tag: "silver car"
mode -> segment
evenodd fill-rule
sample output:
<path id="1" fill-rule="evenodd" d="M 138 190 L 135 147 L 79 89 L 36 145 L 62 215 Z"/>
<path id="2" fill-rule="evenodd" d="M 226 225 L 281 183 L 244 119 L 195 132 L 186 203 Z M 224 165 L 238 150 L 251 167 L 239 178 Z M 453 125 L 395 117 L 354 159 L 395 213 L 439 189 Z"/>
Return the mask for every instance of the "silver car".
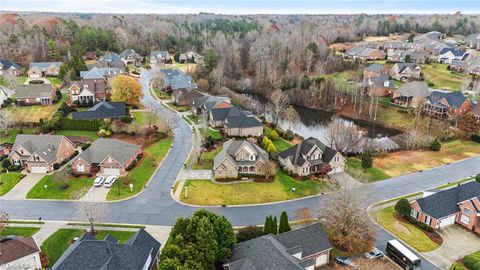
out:
<path id="1" fill-rule="evenodd" d="M 112 187 L 115 182 L 118 178 L 117 176 L 110 176 L 105 180 L 104 185 L 107 189 L 108 188 Z"/>
<path id="2" fill-rule="evenodd" d="M 96 187 L 100 187 L 104 182 L 106 178 L 107 177 L 102 176 L 98 176 L 94 181 L 94 186 Z"/>
<path id="3" fill-rule="evenodd" d="M 384 253 L 377 248 L 373 248 L 372 251 L 369 252 L 364 254 L 365 258 L 370 259 L 383 259 L 384 255 Z"/>

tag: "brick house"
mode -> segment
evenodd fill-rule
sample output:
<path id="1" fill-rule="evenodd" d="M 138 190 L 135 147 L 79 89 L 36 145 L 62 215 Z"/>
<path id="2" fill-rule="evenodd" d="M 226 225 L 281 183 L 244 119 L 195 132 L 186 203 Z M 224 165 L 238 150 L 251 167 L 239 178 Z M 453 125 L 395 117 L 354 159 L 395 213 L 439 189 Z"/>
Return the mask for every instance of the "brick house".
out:
<path id="1" fill-rule="evenodd" d="M 98 173 L 100 175 L 124 175 L 128 167 L 134 163 L 142 152 L 141 146 L 114 139 L 110 139 L 100 138 L 95 141 L 72 162 L 72 171 L 76 174 L 89 174 Z"/>
<path id="2" fill-rule="evenodd" d="M 196 90 L 180 89 L 172 92 L 172 102 L 177 105 L 182 106 L 191 106 L 196 98 L 198 98 L 204 96 L 204 94 Z"/>
<path id="3" fill-rule="evenodd" d="M 383 96 L 387 96 L 393 93 L 395 86 L 393 81 L 389 79 L 387 74 L 379 74 L 381 75 L 364 78 L 363 85 L 365 86 L 367 95 L 371 96 L 375 96 L 377 95 L 383 97 Z"/>
<path id="4" fill-rule="evenodd" d="M 263 164 L 268 161 L 268 154 L 261 148 L 257 145 L 246 140 L 237 140 L 231 139 L 224 143 L 222 150 L 214 157 L 214 162 L 213 169 L 215 178 L 221 179 L 222 178 L 236 178 L 240 175 L 264 175 L 265 173 L 263 168 Z"/>
<path id="5" fill-rule="evenodd" d="M 62 135 L 32 135 L 18 134 L 9 157 L 13 165 L 20 165 L 26 168 L 28 172 L 37 173 L 47 173 L 53 171 L 53 164 L 61 164 L 69 160 L 75 153 L 75 144 L 66 137 Z"/>
<path id="6" fill-rule="evenodd" d="M 21 106 L 40 105 L 52 105 L 56 99 L 56 93 L 54 87 L 50 84 L 28 84 L 24 85 L 19 85 L 16 89 L 16 95 L 17 105 Z"/>
<path id="7" fill-rule="evenodd" d="M 426 83 L 422 81 L 414 81 L 403 84 L 400 88 L 393 92 L 393 99 L 396 104 L 407 107 L 413 107 L 415 108 L 425 103 L 427 98 L 430 94 L 430 91 Z"/>
<path id="8" fill-rule="evenodd" d="M 421 69 L 420 66 L 414 63 L 395 63 L 392 67 L 390 71 L 390 76 L 395 79 L 399 81 L 409 81 L 416 80 L 420 79 L 420 73 Z"/>
<path id="9" fill-rule="evenodd" d="M 10 60 L 0 60 L 0 75 L 4 76 L 6 75 L 21 76 L 23 72 L 21 66 L 14 62 Z"/>
<path id="10" fill-rule="evenodd" d="M 61 62 L 33 62 L 29 64 L 29 69 L 27 73 L 29 78 L 39 78 L 47 76 L 58 76 L 59 74 L 60 68 L 62 64 Z"/>
<path id="11" fill-rule="evenodd" d="M 473 181 L 443 191 L 424 193 L 424 197 L 411 202 L 411 216 L 435 229 L 440 229 L 453 224 L 457 224 L 480 235 L 480 183 Z"/>
<path id="12" fill-rule="evenodd" d="M 463 115 L 472 110 L 472 104 L 470 100 L 466 97 L 459 91 L 454 92 L 439 90 L 433 90 L 427 98 L 424 110 L 427 114 L 433 115 L 438 117 L 451 118 L 455 118 Z"/>
<path id="13" fill-rule="evenodd" d="M 212 109 L 222 108 L 224 109 L 232 107 L 230 99 L 228 96 L 214 96 L 207 94 L 204 95 L 204 96 L 194 99 L 192 105 L 192 110 L 193 114 L 198 115 L 202 115 L 205 111 L 205 113 L 209 113 Z"/>
<path id="14" fill-rule="evenodd" d="M 215 108 L 210 111 L 209 120 L 209 124 L 213 127 L 222 128 L 223 132 L 228 136 L 243 137 L 257 137 L 263 134 L 263 125 L 261 121 L 248 111 L 242 110 L 235 106 L 224 108 Z"/>
<path id="15" fill-rule="evenodd" d="M 331 173 L 343 172 L 345 167 L 345 158 L 337 151 L 325 145 L 316 138 L 310 137 L 297 144 L 278 154 L 278 157 L 280 164 L 296 175 L 304 176 L 321 172 L 324 165 L 327 164 L 332 168 Z"/>
<path id="16" fill-rule="evenodd" d="M 363 77 L 364 79 L 374 77 L 380 76 L 380 75 L 384 74 L 388 75 L 388 70 L 385 65 L 374 63 L 365 68 L 363 72 Z"/>
<path id="17" fill-rule="evenodd" d="M 232 254 L 228 262 L 222 266 L 226 270 L 241 270 L 264 269 L 287 269 L 312 270 L 328 264 L 332 247 L 324 230 L 320 222 L 300 228 L 276 235 L 265 235 L 243 242 L 237 244 L 232 247 Z"/>

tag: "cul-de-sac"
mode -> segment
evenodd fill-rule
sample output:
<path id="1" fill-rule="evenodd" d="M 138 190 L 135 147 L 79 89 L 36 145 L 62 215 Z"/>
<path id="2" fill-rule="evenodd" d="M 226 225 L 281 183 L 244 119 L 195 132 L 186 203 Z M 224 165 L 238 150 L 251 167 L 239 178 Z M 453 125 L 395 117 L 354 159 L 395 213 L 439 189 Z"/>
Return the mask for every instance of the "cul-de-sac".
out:
<path id="1" fill-rule="evenodd" d="M 26 269 L 83 270 L 323 270 L 342 269 L 375 270 L 480 270 L 480 4 L 476 1 L 366 1 L 362 0 L 236 1 L 96 0 L 57 0 L 21 1 L 5 0 L 0 3 L 0 270 Z"/>

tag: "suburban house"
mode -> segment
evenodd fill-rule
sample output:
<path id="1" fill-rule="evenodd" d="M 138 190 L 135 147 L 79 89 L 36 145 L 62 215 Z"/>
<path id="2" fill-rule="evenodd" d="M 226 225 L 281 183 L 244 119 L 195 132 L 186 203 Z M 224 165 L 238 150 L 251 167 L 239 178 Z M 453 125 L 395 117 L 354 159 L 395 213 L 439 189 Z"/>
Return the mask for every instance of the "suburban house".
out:
<path id="1" fill-rule="evenodd" d="M 409 81 L 416 80 L 420 79 L 420 70 L 421 72 L 420 66 L 414 63 L 395 63 L 392 67 L 390 71 L 390 73 L 391 77 L 399 81 Z"/>
<path id="2" fill-rule="evenodd" d="M 8 87 L 2 86 L 0 84 L 0 107 L 6 101 L 10 98 L 15 94 L 15 90 L 7 88 Z"/>
<path id="3" fill-rule="evenodd" d="M 313 270 L 317 268 L 328 264 L 332 247 L 324 230 L 320 223 L 316 223 L 301 228 L 276 235 L 265 235 L 243 242 L 236 244 L 232 247 L 232 254 L 228 262 L 223 265 L 225 270 L 252 270 L 275 269 L 284 269 Z"/>
<path id="4" fill-rule="evenodd" d="M 122 68 L 110 67 L 95 67 L 96 66 L 93 67 L 87 71 L 82 71 L 80 72 L 80 76 L 83 80 L 88 79 L 92 77 L 98 77 L 97 73 L 104 77 L 105 78 L 111 78 L 117 75 L 123 74 L 124 72 Z M 92 72 L 90 71 L 95 70 Z M 94 75 L 96 76 L 91 76 Z"/>
<path id="5" fill-rule="evenodd" d="M 129 240 L 122 244 L 110 234 L 102 240 L 97 240 L 93 234 L 86 233 L 73 243 L 68 248 L 58 260 L 50 269 L 53 270 L 79 270 L 102 269 L 131 270 L 152 270 L 157 269 L 161 244 L 147 232 L 142 228 L 132 236 Z"/>
<path id="6" fill-rule="evenodd" d="M 139 65 L 143 59 L 144 58 L 133 49 L 131 48 L 128 49 L 126 49 L 119 54 L 121 55 L 119 55 L 121 59 L 124 63 L 125 65 L 129 65 L 131 64 L 135 65 Z"/>
<path id="7" fill-rule="evenodd" d="M 463 57 L 462 61 L 456 62 L 451 64 L 450 67 L 451 69 L 467 74 L 476 75 L 480 75 L 480 56 L 478 55 L 473 54 L 469 54 L 464 58 Z"/>
<path id="8" fill-rule="evenodd" d="M 186 75 L 185 72 L 179 69 L 164 69 L 160 71 L 164 74 L 161 87 L 162 91 L 170 93 L 174 91 L 183 89 L 188 90 L 196 89 L 197 85 L 192 82 L 191 76 Z"/>
<path id="9" fill-rule="evenodd" d="M 480 235 L 480 183 L 473 181 L 464 184 L 460 184 L 456 187 L 441 191 L 425 192 L 423 198 L 415 200 L 411 203 L 411 216 L 435 229 L 441 229 L 449 225 L 457 224 Z"/>
<path id="10" fill-rule="evenodd" d="M 455 118 L 464 115 L 472 109 L 472 104 L 470 100 L 466 97 L 459 91 L 454 92 L 441 90 L 432 90 L 430 95 L 428 96 L 425 104 L 424 111 L 428 114 L 433 115 L 438 117 Z"/>
<path id="11" fill-rule="evenodd" d="M 22 75 L 22 70 L 21 66 L 14 62 L 10 60 L 0 60 L 0 75 L 3 76 L 7 75 L 20 76 Z"/>
<path id="12" fill-rule="evenodd" d="M 440 52 L 438 56 L 438 62 L 441 63 L 451 64 L 454 63 L 461 61 L 467 54 L 465 50 L 458 49 L 452 48 L 446 48 L 441 51 Z"/>
<path id="13" fill-rule="evenodd" d="M 377 76 L 373 77 L 364 78 L 364 86 L 365 86 L 367 91 L 366 91 L 369 96 L 377 96 L 375 95 L 381 96 L 381 97 L 390 95 L 393 91 L 395 87 L 395 85 L 393 81 L 389 79 L 387 74 L 382 74 Z"/>
<path id="14" fill-rule="evenodd" d="M 29 64 L 29 69 L 27 73 L 29 78 L 39 78 L 47 76 L 58 76 L 62 63 L 60 62 L 33 62 Z"/>
<path id="15" fill-rule="evenodd" d="M 191 51 L 188 51 L 179 55 L 179 62 L 182 63 L 193 63 L 202 64 L 204 60 L 204 57 L 201 55 L 195 52 Z"/>
<path id="16" fill-rule="evenodd" d="M 383 74 L 388 75 L 388 70 L 385 65 L 374 63 L 365 68 L 363 72 L 363 77 L 364 79 L 372 77 L 376 77 L 381 75 Z"/>
<path id="17" fill-rule="evenodd" d="M 125 65 L 121 58 L 117 53 L 113 52 L 109 52 L 100 57 L 96 62 L 97 63 L 98 63 L 97 67 L 112 68 L 117 68 L 122 69 L 126 66 Z"/>
<path id="18" fill-rule="evenodd" d="M 103 100 L 107 99 L 109 93 L 109 89 L 107 80 L 107 76 L 117 75 L 121 72 L 115 68 L 100 68 L 94 67 L 88 71 L 81 71 L 80 74 L 81 80 L 79 81 L 73 82 L 69 89 L 71 101 L 74 102 L 78 100 L 79 102 L 94 103 Z"/>
<path id="19" fill-rule="evenodd" d="M 476 50 L 480 50 L 480 33 L 475 33 L 477 34 L 472 34 L 467 36 L 466 38 L 466 42 L 469 47 Z"/>
<path id="20" fill-rule="evenodd" d="M 119 118 L 127 116 L 127 110 L 125 102 L 112 102 L 102 101 L 85 111 L 72 112 L 72 118 L 77 120 L 110 119 L 115 118 Z"/>
<path id="21" fill-rule="evenodd" d="M 169 56 L 170 58 L 168 51 L 151 51 L 150 58 L 150 62 L 151 64 L 162 63 L 167 63 L 169 60 Z"/>
<path id="22" fill-rule="evenodd" d="M 56 92 L 54 88 L 51 84 L 27 84 L 25 85 L 19 85 L 16 90 L 17 105 L 21 106 L 38 105 L 51 105 L 56 99 Z"/>
<path id="23" fill-rule="evenodd" d="M 72 162 L 72 171 L 76 174 L 92 174 L 97 173 L 100 175 L 124 175 L 128 167 L 135 163 L 142 152 L 140 145 L 131 144 L 120 140 L 103 138 L 100 138 L 96 140 Z"/>
<path id="24" fill-rule="evenodd" d="M 343 172 L 345 167 L 345 158 L 337 151 L 325 145 L 318 139 L 311 137 L 297 144 L 278 154 L 278 157 L 280 164 L 296 175 L 303 176 L 320 173 L 322 172 L 327 164 L 329 165 L 331 169 L 330 173 L 334 173 Z"/>
<path id="25" fill-rule="evenodd" d="M 375 48 L 371 48 L 364 46 L 357 46 L 345 52 L 345 56 L 348 58 L 359 58 L 365 60 L 381 60 L 385 59 L 386 53 L 382 50 L 380 50 Z"/>
<path id="26" fill-rule="evenodd" d="M 172 102 L 177 105 L 182 106 L 188 106 L 192 105 L 194 100 L 197 98 L 202 97 L 204 94 L 196 90 L 179 89 L 179 90 L 174 91 L 172 94 Z"/>
<path id="27" fill-rule="evenodd" d="M 97 58 L 96 52 L 94 51 L 88 51 L 84 54 L 83 59 L 86 60 L 96 60 Z"/>
<path id="28" fill-rule="evenodd" d="M 232 178 L 237 178 L 243 175 L 264 175 L 265 173 L 263 166 L 268 160 L 268 156 L 267 152 L 257 145 L 246 140 L 239 140 L 231 139 L 224 143 L 221 151 L 214 157 L 213 171 L 215 179 Z"/>
<path id="29" fill-rule="evenodd" d="M 403 84 L 400 88 L 393 92 L 393 99 L 396 104 L 407 107 L 413 107 L 415 108 L 424 104 L 427 98 L 430 94 L 429 89 L 425 82 L 421 81 L 414 81 Z"/>
<path id="30" fill-rule="evenodd" d="M 260 136 L 263 132 L 263 125 L 261 121 L 248 111 L 242 110 L 235 106 L 230 107 L 226 106 L 226 108 L 220 108 L 210 109 L 209 122 L 212 127 L 218 127 L 223 128 L 224 133 L 228 136 L 237 136 L 241 137 L 256 136 Z"/>
<path id="31" fill-rule="evenodd" d="M 0 244 L 0 269 L 42 269 L 40 257 L 40 248 L 38 244 L 34 238 L 30 236 L 31 237 L 11 237 L 3 238 Z"/>
<path id="32" fill-rule="evenodd" d="M 89 86 L 86 84 L 82 84 L 82 82 L 80 81 L 74 81 L 69 88 L 69 94 L 71 102 L 77 102 L 80 104 L 91 104 L 95 103 L 96 99 L 95 98 L 95 92 L 94 90 L 90 90 Z"/>
<path id="33" fill-rule="evenodd" d="M 204 95 L 204 96 L 194 99 L 192 105 L 192 110 L 195 115 L 202 115 L 204 112 L 209 114 L 212 109 L 223 109 L 232 107 L 230 99 L 228 96 L 214 96 L 207 94 Z"/>
<path id="34" fill-rule="evenodd" d="M 69 160 L 75 153 L 75 144 L 66 137 L 62 135 L 32 135 L 18 134 L 9 157 L 14 165 L 20 165 L 27 168 L 28 171 L 34 173 L 47 173 L 53 171 L 53 164 L 61 164 Z"/>

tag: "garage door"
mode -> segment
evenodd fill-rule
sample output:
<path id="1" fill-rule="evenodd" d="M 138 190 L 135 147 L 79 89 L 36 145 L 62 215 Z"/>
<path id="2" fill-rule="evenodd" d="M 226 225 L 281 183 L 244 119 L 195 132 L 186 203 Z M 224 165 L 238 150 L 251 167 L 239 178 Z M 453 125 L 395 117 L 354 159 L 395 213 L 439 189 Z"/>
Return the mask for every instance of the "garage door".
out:
<path id="1" fill-rule="evenodd" d="M 328 254 L 324 254 L 320 255 L 320 256 L 316 258 L 315 262 L 315 266 L 317 267 L 325 265 L 328 263 Z"/>
<path id="2" fill-rule="evenodd" d="M 31 169 L 31 173 L 47 173 L 47 168 L 44 166 L 32 166 Z"/>
<path id="3" fill-rule="evenodd" d="M 103 174 L 106 175 L 113 175 L 117 176 L 120 175 L 120 172 L 118 168 L 104 168 L 103 170 Z"/>
<path id="4" fill-rule="evenodd" d="M 453 216 L 450 216 L 446 218 L 440 220 L 440 228 L 442 228 L 446 226 L 451 225 L 455 223 L 455 215 L 451 215 Z"/>

